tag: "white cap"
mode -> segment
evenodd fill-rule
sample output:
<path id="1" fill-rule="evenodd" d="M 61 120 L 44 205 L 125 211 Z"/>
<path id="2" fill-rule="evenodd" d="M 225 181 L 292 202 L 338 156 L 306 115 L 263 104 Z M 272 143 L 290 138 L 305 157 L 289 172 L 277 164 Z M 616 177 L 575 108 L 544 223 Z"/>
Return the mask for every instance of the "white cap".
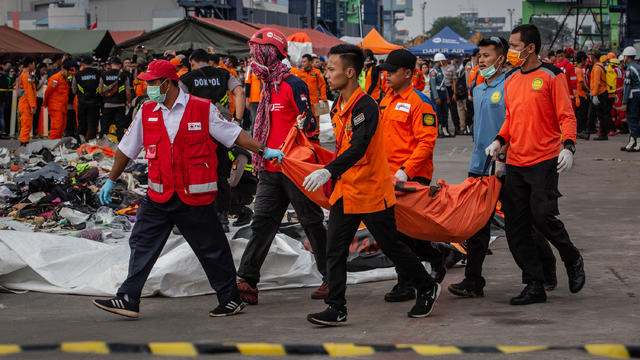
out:
<path id="1" fill-rule="evenodd" d="M 628 46 L 623 50 L 622 55 L 625 56 L 635 57 L 637 56 L 637 52 L 635 48 L 631 46 Z"/>
<path id="2" fill-rule="evenodd" d="M 618 58 L 619 61 L 622 62 L 624 61 L 624 55 L 621 54 Z"/>
<path id="3" fill-rule="evenodd" d="M 443 53 L 436 53 L 433 59 L 433 61 L 443 61 L 447 59 Z"/>

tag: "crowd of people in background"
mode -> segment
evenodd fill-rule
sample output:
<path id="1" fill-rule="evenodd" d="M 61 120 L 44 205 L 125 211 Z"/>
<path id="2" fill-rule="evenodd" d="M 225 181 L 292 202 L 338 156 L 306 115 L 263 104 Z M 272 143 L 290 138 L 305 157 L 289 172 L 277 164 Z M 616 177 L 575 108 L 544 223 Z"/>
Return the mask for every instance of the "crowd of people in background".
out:
<path id="1" fill-rule="evenodd" d="M 0 136 L 8 136 L 11 113 L 12 90 L 17 87 L 19 91 L 20 140 L 23 144 L 42 134 L 42 108 L 47 107 L 50 120 L 49 138 L 72 136 L 89 140 L 113 134 L 114 139 L 121 139 L 139 106 L 147 99 L 145 82 L 137 79 L 138 75 L 144 73 L 149 62 L 155 59 L 166 59 L 175 65 L 180 77 L 192 68 L 187 54 L 178 54 L 173 50 L 167 50 L 160 56 L 153 56 L 143 45 L 134 49 L 132 57 L 121 58 L 116 55 L 104 60 L 86 56 L 75 60 L 68 54 L 45 58 L 5 59 L 0 65 Z M 566 73 L 569 87 L 578 122 L 578 137 L 587 140 L 594 134 L 594 140 L 607 140 L 609 136 L 630 133 L 623 85 L 626 79 L 633 76 L 635 51 L 631 46 L 624 51 L 602 53 L 598 47 L 586 52 L 567 47 L 563 50 L 552 50 L 541 56 L 541 61 L 556 65 Z M 430 57 L 418 57 L 411 84 L 436 103 L 440 137 L 454 137 L 458 135 L 471 135 L 473 131 L 473 88 L 485 80 L 478 70 L 478 49 L 470 56 L 446 56 L 440 53 Z M 242 59 L 216 54 L 212 46 L 205 50 L 208 66 L 225 70 L 242 84 L 247 112 L 243 124 L 250 130 L 257 111 L 261 87 L 260 80 L 250 71 L 249 58 Z M 328 113 L 328 101 L 337 97 L 326 85 L 326 57 L 313 54 L 303 54 L 300 64 L 292 64 L 288 59 L 284 61 L 291 69 L 291 73 L 302 79 L 309 88 L 313 112 L 316 116 Z M 371 50 L 365 49 L 365 67 L 359 79 L 360 87 L 377 101 L 381 101 L 388 89 L 385 72 L 379 68 L 383 60 L 378 60 Z M 640 151 L 640 143 L 634 140 L 639 134 L 634 133 L 624 151 Z M 235 113 L 234 94 L 229 91 L 230 113 Z M 54 79 L 57 73 L 64 75 Z"/>

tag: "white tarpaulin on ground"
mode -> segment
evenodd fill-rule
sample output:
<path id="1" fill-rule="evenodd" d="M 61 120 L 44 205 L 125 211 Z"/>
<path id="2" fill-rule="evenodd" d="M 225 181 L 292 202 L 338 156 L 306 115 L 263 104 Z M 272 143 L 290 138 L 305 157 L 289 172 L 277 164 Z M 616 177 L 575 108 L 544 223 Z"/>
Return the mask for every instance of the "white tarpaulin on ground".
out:
<path id="1" fill-rule="evenodd" d="M 55 293 L 101 296 L 112 296 L 126 277 L 130 250 L 126 236 L 117 243 L 102 243 L 80 238 L 41 232 L 2 230 L 0 234 L 0 286 L 15 290 L 26 290 Z M 195 255 L 182 236 L 171 234 L 143 289 L 143 296 L 160 295 L 175 297 L 208 294 L 213 292 Z M 306 250 L 300 242 L 285 235 L 279 233 L 274 240 L 261 271 L 260 289 L 294 288 L 321 285 L 321 276 L 317 270 L 312 253 Z M 356 283 L 396 278 L 393 267 L 348 274 L 348 283 Z M 247 239 L 233 239 L 230 243 L 235 263 L 238 267 Z"/>

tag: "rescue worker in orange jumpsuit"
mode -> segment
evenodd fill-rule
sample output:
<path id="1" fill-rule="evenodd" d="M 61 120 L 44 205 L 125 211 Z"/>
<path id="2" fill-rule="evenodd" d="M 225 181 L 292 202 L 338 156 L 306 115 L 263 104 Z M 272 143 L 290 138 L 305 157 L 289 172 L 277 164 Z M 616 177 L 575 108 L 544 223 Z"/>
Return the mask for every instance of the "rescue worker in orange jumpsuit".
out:
<path id="1" fill-rule="evenodd" d="M 397 266 L 398 270 L 418 291 L 416 304 L 408 313 L 409 317 L 429 317 L 440 292 L 440 285 L 432 279 L 411 249 L 398 238 L 394 213 L 395 196 L 384 144 L 383 131 L 379 125 L 379 113 L 377 103 L 360 89 L 358 78 L 364 66 L 364 55 L 362 49 L 354 45 L 342 44 L 330 49 L 327 70 L 327 80 L 331 89 L 341 94 L 331 110 L 333 128 L 336 136 L 335 159 L 324 167 L 309 174 L 302 184 L 310 192 L 325 190 L 320 188 L 333 178 L 336 183 L 329 200 L 331 205 L 327 239 L 327 270 L 329 291 L 325 301 L 328 306 L 324 311 L 307 315 L 307 320 L 314 324 L 328 326 L 343 326 L 347 319 L 346 298 L 347 262 L 348 250 L 360 223 L 364 222 L 382 250 Z"/>
<path id="2" fill-rule="evenodd" d="M 20 118 L 20 136 L 19 138 L 21 145 L 26 145 L 30 140 L 32 128 L 33 116 L 36 112 L 37 107 L 36 90 L 35 80 L 32 74 L 35 70 L 35 59 L 28 57 L 23 60 L 23 71 L 19 78 L 18 86 L 20 99 L 19 98 L 18 107 Z"/>
<path id="3" fill-rule="evenodd" d="M 407 50 L 402 49 L 392 51 L 380 68 L 387 72 L 387 83 L 390 89 L 380 104 L 381 116 L 380 122 L 382 127 L 385 147 L 390 172 L 400 181 L 414 181 L 424 185 L 430 185 L 433 172 L 433 152 L 438 134 L 436 107 L 427 96 L 412 86 L 412 70 L 416 65 L 416 56 Z M 416 240 L 404 234 L 399 233 L 400 240 L 414 250 L 419 257 L 427 259 L 436 273 L 436 281 L 441 282 L 446 272 L 443 262 L 443 255 L 432 246 L 431 242 Z M 399 273 L 398 282 L 389 293 L 385 294 L 385 300 L 389 302 L 407 301 L 415 298 L 415 290 L 410 285 L 409 280 Z"/>
<path id="4" fill-rule="evenodd" d="M 69 97 L 70 84 L 68 80 L 69 71 L 73 69 L 75 65 L 72 61 L 68 60 L 62 64 L 61 70 L 49 78 L 47 87 L 44 95 L 43 106 L 48 108 L 51 128 L 49 134 L 49 139 L 60 139 L 63 137 L 67 122 L 67 113 Z"/>
<path id="5" fill-rule="evenodd" d="M 301 69 L 297 70 L 294 74 L 304 81 L 309 89 L 310 101 L 314 115 L 314 116 L 318 116 L 316 108 L 320 101 L 327 102 L 326 89 L 326 83 L 322 73 L 320 70 L 313 67 L 313 58 L 309 53 L 302 56 L 301 65 Z M 318 126 L 312 134 L 312 139 L 319 140 L 319 128 Z"/>

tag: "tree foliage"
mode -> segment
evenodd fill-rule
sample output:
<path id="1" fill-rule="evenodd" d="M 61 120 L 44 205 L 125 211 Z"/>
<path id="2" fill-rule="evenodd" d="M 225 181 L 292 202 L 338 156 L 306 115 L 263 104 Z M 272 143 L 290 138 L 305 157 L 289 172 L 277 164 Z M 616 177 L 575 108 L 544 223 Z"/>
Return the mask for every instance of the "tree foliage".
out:
<path id="1" fill-rule="evenodd" d="M 552 17 L 540 16 L 536 16 L 531 19 L 531 23 L 537 26 L 541 35 L 541 40 L 543 48 L 548 48 L 552 41 L 557 31 L 560 26 L 560 22 L 556 19 Z M 573 46 L 573 31 L 566 22 L 558 35 L 554 43 L 554 48 L 558 49 L 565 46 Z"/>
<path id="2" fill-rule="evenodd" d="M 457 33 L 464 38 L 468 38 L 471 34 L 471 30 L 467 26 L 461 17 L 440 17 L 435 20 L 431 28 L 428 33 L 430 37 L 435 35 L 448 25 L 453 31 Z"/>

